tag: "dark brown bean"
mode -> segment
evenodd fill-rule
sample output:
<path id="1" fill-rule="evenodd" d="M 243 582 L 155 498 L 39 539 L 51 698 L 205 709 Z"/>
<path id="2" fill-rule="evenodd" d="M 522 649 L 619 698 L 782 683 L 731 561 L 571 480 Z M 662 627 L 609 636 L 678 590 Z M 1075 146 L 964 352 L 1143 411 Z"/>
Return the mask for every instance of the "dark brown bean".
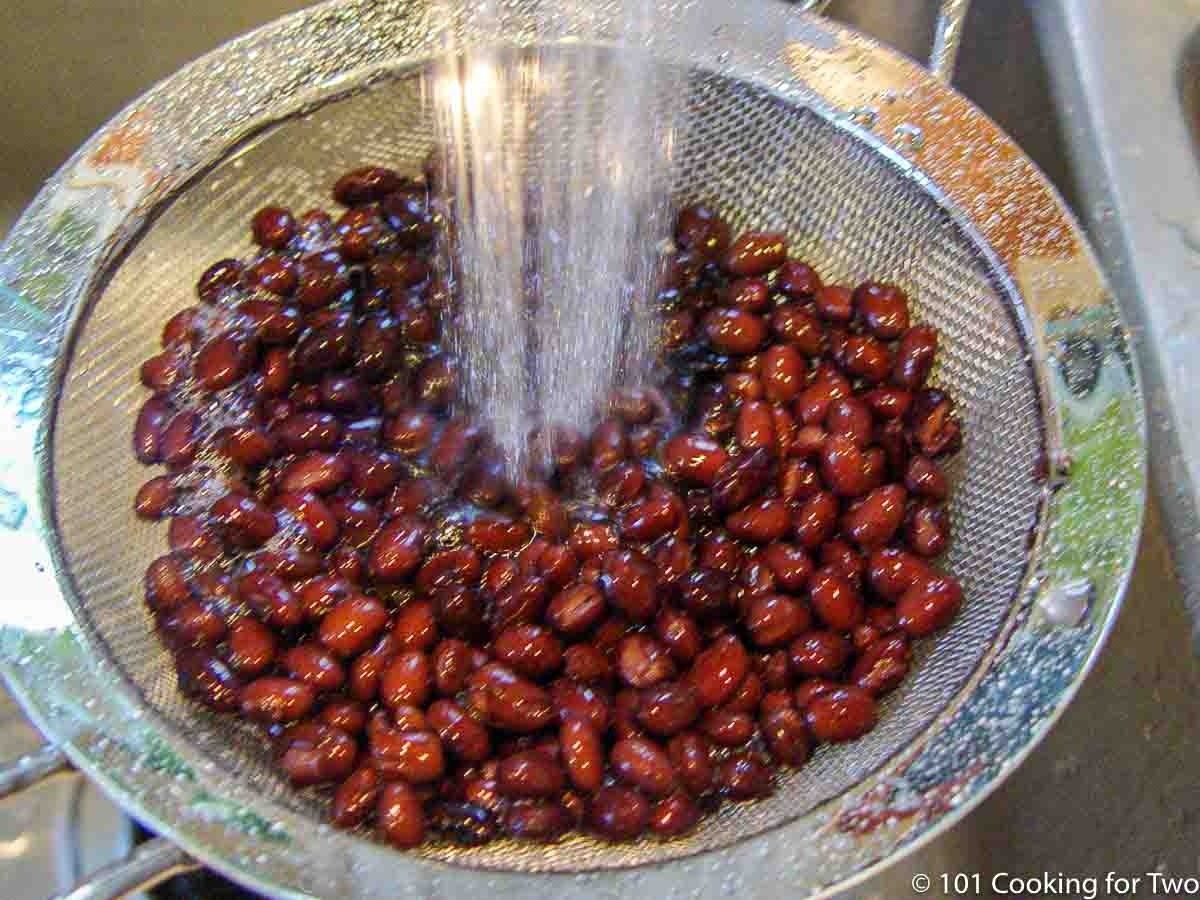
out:
<path id="1" fill-rule="evenodd" d="M 841 671 L 848 662 L 852 652 L 852 645 L 845 637 L 832 631 L 816 630 L 801 635 L 789 647 L 789 657 L 793 671 L 798 675 L 833 675 Z"/>
<path id="2" fill-rule="evenodd" d="M 362 766 L 345 779 L 335 792 L 331 806 L 331 820 L 337 827 L 349 829 L 354 828 L 362 824 L 377 803 L 382 784 L 376 771 L 368 766 Z"/>
<path id="3" fill-rule="evenodd" d="M 375 598 L 360 594 L 353 594 L 336 605 L 320 622 L 318 637 L 321 643 L 343 658 L 348 658 L 359 654 L 375 640 L 385 627 L 388 619 L 387 609 Z"/>
<path id="4" fill-rule="evenodd" d="M 850 740 L 861 736 L 873 728 L 877 719 L 877 710 L 875 700 L 870 694 L 858 687 L 845 686 L 818 695 L 809 702 L 805 711 L 805 721 L 814 738 L 822 742 L 838 742 Z"/>
<path id="5" fill-rule="evenodd" d="M 892 373 L 892 380 L 896 385 L 913 391 L 923 386 L 931 371 L 937 351 L 938 339 L 937 331 L 930 326 L 918 325 L 906 330 L 898 343 Z"/>
<path id="6" fill-rule="evenodd" d="M 731 457 L 720 469 L 713 485 L 712 498 L 718 508 L 727 512 L 739 511 L 771 485 L 770 450 L 763 448 L 743 452 Z"/>
<path id="7" fill-rule="evenodd" d="M 783 264 L 787 256 L 787 240 L 781 233 L 746 233 L 737 238 L 721 258 L 721 266 L 732 274 L 740 276 L 752 276 L 765 274 Z"/>
<path id="8" fill-rule="evenodd" d="M 423 707 L 428 703 L 433 691 L 433 675 L 429 657 L 421 651 L 412 650 L 398 653 L 383 671 L 380 683 L 380 699 L 390 707 L 409 706 Z"/>
<path id="9" fill-rule="evenodd" d="M 761 347 L 767 336 L 767 324 L 761 317 L 741 309 L 720 307 L 707 312 L 702 323 L 709 341 L 718 350 L 727 353 L 743 355 L 753 353 Z"/>
<path id="10" fill-rule="evenodd" d="M 850 673 L 850 679 L 853 684 L 877 697 L 881 696 L 897 687 L 908 672 L 910 653 L 908 638 L 903 634 L 898 633 L 881 637 L 866 645 Z"/>
<path id="11" fill-rule="evenodd" d="M 901 388 L 886 386 L 874 387 L 862 395 L 864 401 L 879 418 L 886 420 L 896 420 L 903 419 L 907 414 L 911 405 L 912 393 Z"/>
<path id="12" fill-rule="evenodd" d="M 547 754 L 534 750 L 510 755 L 500 763 L 497 774 L 498 785 L 501 792 L 507 796 L 521 798 L 543 798 L 552 797 L 562 790 L 566 780 L 565 774 L 558 762 Z"/>
<path id="13" fill-rule="evenodd" d="M 437 733 L 442 741 L 454 756 L 467 763 L 481 763 L 491 756 L 491 740 L 487 729 L 468 715 L 457 703 L 446 699 L 436 701 L 430 705 L 427 714 L 429 724 Z"/>
<path id="14" fill-rule="evenodd" d="M 790 344 L 775 344 L 767 350 L 762 359 L 762 369 L 760 375 L 767 400 L 776 403 L 788 403 L 796 399 L 805 388 L 807 383 L 807 366 L 799 351 Z"/>
<path id="15" fill-rule="evenodd" d="M 744 744 L 754 733 L 755 725 L 753 717 L 747 713 L 733 711 L 725 707 L 707 710 L 701 718 L 697 727 L 715 744 L 720 747 L 735 747 Z"/>
<path id="16" fill-rule="evenodd" d="M 842 435 L 829 435 L 820 454 L 820 467 L 822 478 L 834 493 L 846 497 L 856 497 L 866 493 L 869 487 L 868 473 L 865 468 L 863 453 L 851 438 Z"/>
<path id="17" fill-rule="evenodd" d="M 498 661 L 507 665 L 518 673 L 534 679 L 543 678 L 559 669 L 562 665 L 563 651 L 561 642 L 546 628 L 531 624 L 520 624 L 506 629 L 495 638 L 492 647 L 492 654 Z"/>
<path id="18" fill-rule="evenodd" d="M 196 426 L 199 421 L 197 413 L 186 410 L 173 417 L 162 434 L 161 451 L 162 461 L 170 466 L 184 466 L 191 463 L 198 449 L 198 442 L 196 438 Z"/>
<path id="19" fill-rule="evenodd" d="M 649 823 L 650 807 L 645 798 L 636 790 L 618 785 L 604 786 L 593 796 L 589 816 L 589 821 L 593 829 L 602 836 L 613 841 L 628 841 L 640 835 Z"/>
<path id="20" fill-rule="evenodd" d="M 685 679 L 693 689 L 703 707 L 718 706 L 731 696 L 746 674 L 749 662 L 745 649 L 739 640 L 730 634 L 717 639 L 699 654 Z"/>
<path id="21" fill-rule="evenodd" d="M 295 721 L 307 715 L 312 708 L 316 695 L 314 688 L 309 684 L 286 678 L 267 676 L 248 683 L 240 692 L 239 708 L 244 716 L 260 721 L 274 723 Z"/>
<path id="22" fill-rule="evenodd" d="M 796 541 L 802 548 L 815 549 L 831 537 L 836 527 L 839 508 L 836 498 L 829 491 L 821 491 L 803 502 L 793 518 L 793 530 Z"/>
<path id="23" fill-rule="evenodd" d="M 564 652 L 564 673 L 567 677 L 584 683 L 591 682 L 606 682 L 612 677 L 612 668 L 607 656 L 590 644 L 577 644 L 567 648 Z"/>
<path id="24" fill-rule="evenodd" d="M 704 204 L 696 204 L 685 208 L 680 212 L 675 225 L 675 240 L 684 250 L 693 250 L 709 258 L 717 258 L 728 248 L 730 241 L 729 227 L 720 216 Z"/>
<path id="25" fill-rule="evenodd" d="M 956 579 L 947 575 L 931 575 L 918 580 L 902 594 L 896 605 L 897 625 L 912 637 L 921 637 L 932 633 L 947 625 L 961 607 L 963 600 L 962 588 Z"/>
<path id="26" fill-rule="evenodd" d="M 939 501 L 945 500 L 949 493 L 946 477 L 938 463 L 926 456 L 916 455 L 909 460 L 904 479 L 905 487 L 915 495 Z"/>
<path id="27" fill-rule="evenodd" d="M 227 291 L 237 285 L 241 277 L 243 267 L 239 260 L 231 259 L 224 259 L 216 262 L 206 269 L 197 281 L 196 290 L 197 296 L 205 302 L 214 303 Z"/>
<path id="28" fill-rule="evenodd" d="M 694 616 L 701 620 L 711 620 L 727 612 L 731 606 L 730 587 L 728 579 L 716 572 L 703 569 L 697 569 L 687 574 L 683 579 L 680 586 L 680 599 L 684 607 Z"/>
<path id="29" fill-rule="evenodd" d="M 353 206 L 380 201 L 387 195 L 399 190 L 403 187 L 403 182 L 399 175 L 392 170 L 377 166 L 368 166 L 353 170 L 339 178 L 333 189 L 333 195 L 337 202 L 347 206 Z"/>
<path id="30" fill-rule="evenodd" d="M 849 322 L 853 318 L 854 308 L 852 292 L 848 288 L 841 286 L 823 286 L 815 292 L 813 299 L 816 310 L 821 318 L 827 321 L 839 323 Z"/>
<path id="31" fill-rule="evenodd" d="M 237 581 L 237 593 L 240 600 L 248 605 L 266 624 L 278 627 L 288 627 L 299 625 L 304 619 L 304 608 L 298 597 L 280 576 L 261 569 L 243 574 Z"/>
<path id="32" fill-rule="evenodd" d="M 291 647 L 281 655 L 280 662 L 283 667 L 293 678 L 310 685 L 319 691 L 335 691 L 341 688 L 346 678 L 345 670 L 335 656 L 313 641 Z"/>
<path id="33" fill-rule="evenodd" d="M 403 580 L 418 569 L 423 557 L 425 540 L 429 532 L 429 525 L 424 519 L 411 515 L 404 515 L 387 522 L 372 543 L 368 557 L 368 568 L 376 579 L 391 582 Z"/>
<path id="34" fill-rule="evenodd" d="M 859 315 L 872 334 L 881 340 L 892 340 L 901 336 L 909 326 L 908 297 L 896 286 L 871 282 L 865 282 L 857 287 L 853 294 L 853 300 Z"/>
<path id="35" fill-rule="evenodd" d="M 419 845 L 424 841 L 426 832 L 426 819 L 422 805 L 412 787 L 401 780 L 385 784 L 379 791 L 376 813 L 378 828 L 392 845 L 401 848 L 407 848 Z"/>
<path id="36" fill-rule="evenodd" d="M 515 674 L 511 669 L 497 663 L 490 663 L 472 674 L 469 679 L 466 697 L 468 705 L 485 721 L 494 726 L 521 733 L 536 731 L 549 723 L 554 714 L 554 707 L 545 691 L 532 682 Z"/>
<path id="37" fill-rule="evenodd" d="M 890 542 L 904 519 L 907 493 L 902 485 L 890 484 L 876 489 L 851 505 L 842 516 L 841 525 L 842 532 L 865 551 L 879 547 Z"/>
<path id="38" fill-rule="evenodd" d="M 386 420 L 384 428 L 383 439 L 388 449 L 403 457 L 411 457 L 419 455 L 429 448 L 433 439 L 435 420 L 430 413 L 418 410 L 412 410 Z"/>
<path id="39" fill-rule="evenodd" d="M 667 753 L 653 741 L 639 737 L 628 737 L 615 742 L 609 754 L 609 763 L 616 775 L 627 783 L 653 796 L 662 797 L 672 793 L 679 787 L 673 766 Z"/>
<path id="40" fill-rule="evenodd" d="M 716 779 L 721 791 L 734 800 L 745 800 L 761 798 L 770 794 L 773 789 L 770 769 L 757 757 L 746 752 L 726 758 L 717 768 Z"/>
<path id="41" fill-rule="evenodd" d="M 274 534 L 278 527 L 276 518 L 267 507 L 251 496 L 239 493 L 229 493 L 217 500 L 212 506 L 211 515 L 216 522 L 226 527 L 232 540 L 240 546 L 246 548 L 254 547 L 262 544 Z"/>
<path id="42" fill-rule="evenodd" d="M 780 594 L 767 594 L 752 600 L 746 615 L 746 627 L 755 643 L 763 647 L 775 647 L 789 642 L 811 627 L 812 617 L 808 609 L 802 602 Z"/>
<path id="43" fill-rule="evenodd" d="M 784 538 L 792 527 L 792 514 L 786 502 L 778 498 L 767 498 L 753 503 L 726 518 L 725 523 L 731 534 L 743 540 L 759 543 L 767 543 Z"/>
<path id="44" fill-rule="evenodd" d="M 371 765 L 385 777 L 399 778 L 411 784 L 427 784 L 436 780 L 446 771 L 445 756 L 441 740 L 436 734 L 428 731 L 402 731 L 385 727 L 369 730 L 369 741 L 371 753 Z"/>
<path id="45" fill-rule="evenodd" d="M 944 507 L 928 501 L 922 500 L 912 504 L 904 518 L 904 534 L 907 545 L 918 555 L 928 558 L 942 554 L 948 545 L 950 524 L 949 515 Z"/>
<path id="46" fill-rule="evenodd" d="M 677 669 L 667 647 L 646 633 L 635 633 L 624 638 L 617 647 L 616 658 L 616 668 L 623 682 L 631 688 L 647 688 L 672 678 L 676 675 Z"/>
<path id="47" fill-rule="evenodd" d="M 794 708 L 788 707 L 764 714 L 761 724 L 761 729 L 774 760 L 781 765 L 792 767 L 801 767 L 807 760 L 810 753 L 810 742 L 803 714 Z"/>

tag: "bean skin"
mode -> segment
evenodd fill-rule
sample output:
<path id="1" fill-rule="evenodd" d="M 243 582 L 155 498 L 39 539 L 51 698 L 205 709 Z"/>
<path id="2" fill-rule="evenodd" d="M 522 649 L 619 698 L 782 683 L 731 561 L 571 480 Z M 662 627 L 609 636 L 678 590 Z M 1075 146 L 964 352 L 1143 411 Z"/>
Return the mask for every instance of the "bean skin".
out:
<path id="1" fill-rule="evenodd" d="M 134 508 L 137 515 L 143 519 L 154 520 L 161 518 L 174 500 L 177 493 L 169 476 L 160 476 L 146 482 L 139 488 L 134 501 Z"/>
<path id="2" fill-rule="evenodd" d="M 347 480 L 350 474 L 349 465 L 345 457 L 336 453 L 314 452 L 304 455 L 288 465 L 280 475 L 278 486 L 281 491 L 291 493 L 314 492 L 320 494 L 332 492 Z"/>
<path id="3" fill-rule="evenodd" d="M 241 691 L 239 705 L 242 714 L 255 720 L 274 723 L 295 721 L 306 716 L 314 704 L 316 693 L 312 686 L 303 682 L 280 677 L 266 676 L 249 683 Z"/>
<path id="4" fill-rule="evenodd" d="M 310 642 L 292 647 L 282 654 L 280 662 L 290 675 L 297 680 L 311 685 L 319 691 L 335 691 L 341 688 L 346 678 L 345 670 L 334 656 L 318 644 Z"/>
<path id="5" fill-rule="evenodd" d="M 779 764 L 795 768 L 803 765 L 808 759 L 810 752 L 810 742 L 803 714 L 793 708 L 784 708 L 764 715 L 761 725 L 761 729 L 773 758 Z"/>
<path id="6" fill-rule="evenodd" d="M 518 673 L 536 680 L 550 675 L 562 666 L 563 648 L 561 642 L 546 628 L 531 624 L 520 624 L 507 629 L 499 634 L 493 643 L 492 654 L 498 661 L 507 665 Z"/>
<path id="7" fill-rule="evenodd" d="M 250 677 L 263 673 L 274 663 L 278 650 L 278 642 L 275 632 L 251 617 L 244 617 L 233 624 L 229 630 L 227 657 L 229 664 L 241 674 Z"/>
<path id="8" fill-rule="evenodd" d="M 517 675 L 506 667 L 492 662 L 472 674 L 468 680 L 467 703 L 486 722 L 507 730 L 523 733 L 535 731 L 545 726 L 553 717 L 554 707 L 545 691 L 532 682 Z"/>
<path id="9" fill-rule="evenodd" d="M 891 375 L 893 383 L 900 387 L 910 390 L 914 390 L 923 386 L 931 371 L 937 350 L 937 331 L 929 326 L 918 325 L 908 329 L 901 338 L 897 348 Z"/>
<path id="10" fill-rule="evenodd" d="M 812 617 L 807 607 L 800 601 L 781 594 L 767 594 L 753 600 L 747 612 L 745 623 L 753 641 L 760 647 L 772 647 L 786 644 L 811 627 Z"/>
<path id="11" fill-rule="evenodd" d="M 862 736 L 873 728 L 877 719 L 877 708 L 874 698 L 859 687 L 845 686 L 820 694 L 809 703 L 805 711 L 805 721 L 814 738 L 821 742 L 842 742 Z"/>
<path id="12" fill-rule="evenodd" d="M 636 790 L 618 785 L 604 786 L 593 796 L 590 810 L 589 821 L 593 829 L 602 836 L 613 841 L 628 841 L 640 835 L 648 825 L 651 807 L 642 794 Z"/>
<path id="13" fill-rule="evenodd" d="M 910 506 L 905 517 L 905 540 L 910 549 L 922 557 L 930 558 L 941 554 L 949 544 L 949 516 L 945 508 L 928 501 L 918 501 Z"/>
<path id="14" fill-rule="evenodd" d="M 685 731 L 671 738 L 667 746 L 667 753 L 682 785 L 694 796 L 701 796 L 711 791 L 714 785 L 716 771 L 712 759 L 711 745 L 707 738 L 694 731 Z"/>
<path id="15" fill-rule="evenodd" d="M 950 495 L 946 476 L 936 461 L 921 455 L 916 455 L 910 458 L 904 477 L 905 486 L 912 494 L 938 501 L 943 501 Z"/>
<path id="16" fill-rule="evenodd" d="M 739 413 L 736 428 L 737 441 L 745 448 L 751 450 L 763 447 L 770 447 L 776 442 L 770 404 L 762 402 L 748 402 L 743 404 Z"/>
<path id="17" fill-rule="evenodd" d="M 223 335 L 205 344 L 200 350 L 195 359 L 195 375 L 200 386 L 209 391 L 218 391 L 228 387 L 241 379 L 253 368 L 255 351 L 255 347 L 252 341 L 229 335 Z"/>
<path id="18" fill-rule="evenodd" d="M 823 286 L 814 293 L 814 303 L 816 311 L 821 318 L 829 322 L 842 323 L 849 322 L 852 318 L 854 313 L 852 292 L 847 288 L 840 286 Z"/>
<path id="19" fill-rule="evenodd" d="M 841 525 L 842 532 L 863 549 L 868 550 L 887 544 L 897 532 L 904 518 L 907 495 L 905 488 L 897 484 L 891 484 L 874 490 L 850 506 L 842 516 Z"/>
<path id="20" fill-rule="evenodd" d="M 639 705 L 636 715 L 638 722 L 651 734 L 665 738 L 676 734 L 688 727 L 696 720 L 701 711 L 698 698 L 690 686 L 682 682 L 665 682 L 642 691 L 639 696 Z"/>
<path id="21" fill-rule="evenodd" d="M 383 728 L 370 733 L 371 765 L 385 777 L 399 778 L 411 784 L 428 784 L 438 779 L 445 771 L 445 754 L 440 738 L 432 732 L 412 730 L 406 731 Z"/>
<path id="22" fill-rule="evenodd" d="M 897 625 L 912 637 L 921 637 L 932 633 L 947 625 L 962 605 L 963 597 L 961 586 L 953 577 L 945 575 L 932 575 L 919 579 L 902 594 L 896 605 Z"/>
<path id="23" fill-rule="evenodd" d="M 723 761 L 717 769 L 716 778 L 722 792 L 734 800 L 746 800 L 759 798 L 769 795 L 773 789 L 770 771 L 764 763 L 754 755 L 744 753 L 732 756 Z"/>
<path id="24" fill-rule="evenodd" d="M 382 783 L 376 771 L 368 766 L 363 766 L 348 776 L 336 790 L 331 805 L 331 819 L 334 825 L 340 828 L 351 829 L 362 824 L 378 801 Z"/>
<path id="25" fill-rule="evenodd" d="M 789 647 L 789 656 L 793 671 L 799 676 L 829 676 L 837 674 L 845 667 L 852 653 L 852 646 L 847 639 L 832 631 L 816 630 L 807 632 L 798 637 Z"/>
<path id="26" fill-rule="evenodd" d="M 136 458 L 142 463 L 150 464 L 161 461 L 162 456 L 162 442 L 167 425 L 172 415 L 171 407 L 164 397 L 154 396 L 145 401 L 136 419 L 133 436 L 133 447 Z"/>
<path id="27" fill-rule="evenodd" d="M 802 548 L 811 549 L 818 547 L 831 537 L 837 525 L 839 507 L 836 498 L 829 491 L 822 491 L 803 501 L 793 518 L 793 533 L 796 541 Z"/>
<path id="28" fill-rule="evenodd" d="M 616 741 L 609 753 L 609 763 L 616 775 L 630 785 L 656 797 L 668 796 L 678 788 L 678 782 L 668 754 L 654 742 L 641 737 L 629 737 Z"/>
<path id="29" fill-rule="evenodd" d="M 604 758 L 603 745 L 598 734 L 587 721 L 578 719 L 569 719 L 560 726 L 559 737 L 559 744 L 562 749 L 563 765 L 570 780 L 577 788 L 588 793 L 594 793 L 602 783 L 604 771 Z"/>
<path id="30" fill-rule="evenodd" d="M 403 580 L 417 570 L 423 558 L 424 544 L 430 525 L 423 519 L 409 514 L 392 520 L 385 525 L 372 543 L 368 555 L 368 568 L 372 575 L 379 580 L 391 582 Z"/>
<path id="31" fill-rule="evenodd" d="M 732 274 L 744 277 L 762 275 L 780 266 L 787 260 L 787 240 L 781 233 L 746 233 L 737 238 L 721 258 L 722 267 Z"/>
<path id="32" fill-rule="evenodd" d="M 656 593 L 657 578 L 653 565 L 636 551 L 624 550 L 606 554 L 604 559 L 602 583 L 607 601 L 636 623 L 652 621 L 658 609 L 658 599 Z"/>
<path id="33" fill-rule="evenodd" d="M 238 578 L 237 587 L 238 597 L 249 606 L 266 624 L 278 627 L 289 627 L 301 624 L 304 618 L 304 607 L 295 593 L 285 581 L 279 576 L 264 570 L 255 570 Z"/>
<path id="34" fill-rule="evenodd" d="M 706 436 L 695 434 L 680 434 L 666 443 L 663 452 L 663 462 L 671 477 L 684 482 L 711 486 L 715 480 L 718 472 L 728 459 L 726 451 L 718 444 Z"/>
<path id="35" fill-rule="evenodd" d="M 435 730 L 449 751 L 457 758 L 468 763 L 481 763 L 490 757 L 492 748 L 489 732 L 484 726 L 469 716 L 463 708 L 451 700 L 439 700 L 431 704 L 427 712 L 429 725 Z"/>
<path id="36" fill-rule="evenodd" d="M 775 308 L 770 317 L 770 325 L 773 332 L 780 338 L 792 345 L 804 355 L 811 358 L 819 356 L 824 348 L 825 338 L 823 329 L 819 321 L 799 303 L 788 303 Z"/>
<path id="37" fill-rule="evenodd" d="M 897 687 L 908 672 L 910 655 L 909 641 L 904 634 L 894 634 L 878 638 L 865 646 L 850 673 L 850 682 L 877 697 L 881 696 Z"/>
<path id="38" fill-rule="evenodd" d="M 839 571 L 828 567 L 823 567 L 814 573 L 809 582 L 809 598 L 815 616 L 835 631 L 849 631 L 862 622 L 865 615 L 865 608 L 860 594 L 854 582 Z"/>
<path id="39" fill-rule="evenodd" d="M 655 632 L 677 662 L 684 664 L 690 663 L 700 651 L 702 644 L 702 639 L 699 628 L 691 617 L 677 610 L 664 607 L 660 612 L 654 623 Z"/>
<path id="40" fill-rule="evenodd" d="M 761 378 L 767 400 L 776 403 L 789 403 L 795 400 L 807 385 L 807 365 L 799 350 L 789 344 L 775 344 L 769 348 L 763 356 Z"/>
<path id="41" fill-rule="evenodd" d="M 497 779 L 500 791 L 510 797 L 534 799 L 552 797 L 562 790 L 567 778 L 560 764 L 547 754 L 534 750 L 514 754 L 504 759 L 498 768 Z"/>
<path id="42" fill-rule="evenodd" d="M 696 693 L 702 707 L 718 706 L 732 694 L 747 672 L 749 661 L 744 648 L 736 637 L 726 636 L 716 640 L 698 655 L 686 677 L 688 683 Z"/>
<path id="43" fill-rule="evenodd" d="M 694 829 L 701 816 L 701 811 L 695 802 L 681 792 L 657 801 L 651 810 L 648 828 L 658 836 L 667 838 L 680 836 Z"/>
<path id="44" fill-rule="evenodd" d="M 792 516 L 787 504 L 779 498 L 769 498 L 756 502 L 729 516 L 725 523 L 731 534 L 741 539 L 757 543 L 767 543 L 784 538 L 792 527 Z"/>
<path id="45" fill-rule="evenodd" d="M 810 299 L 821 287 L 822 283 L 820 277 L 813 267 L 799 260 L 789 259 L 781 265 L 776 275 L 775 288 L 794 300 Z"/>
<path id="46" fill-rule="evenodd" d="M 704 204 L 696 204 L 682 209 L 677 218 L 675 228 L 675 239 L 679 246 L 687 250 L 693 250 L 706 257 L 713 258 L 720 256 L 730 244 L 730 233 L 728 225 L 712 210 Z"/>
<path id="47" fill-rule="evenodd" d="M 835 494 L 845 497 L 857 497 L 867 492 L 869 481 L 862 452 L 850 437 L 842 435 L 830 435 L 826 441 L 820 456 L 820 469 L 823 480 Z"/>
<path id="48" fill-rule="evenodd" d="M 464 536 L 467 542 L 480 552 L 493 553 L 511 552 L 519 549 L 532 537 L 529 527 L 523 523 L 499 514 L 484 514 L 472 521 L 465 531 Z"/>
<path id="49" fill-rule="evenodd" d="M 402 781 L 393 781 L 383 786 L 379 793 L 376 811 L 376 817 L 379 829 L 392 845 L 402 849 L 416 846 L 424 842 L 426 831 L 426 819 L 422 805 L 412 787 Z"/>

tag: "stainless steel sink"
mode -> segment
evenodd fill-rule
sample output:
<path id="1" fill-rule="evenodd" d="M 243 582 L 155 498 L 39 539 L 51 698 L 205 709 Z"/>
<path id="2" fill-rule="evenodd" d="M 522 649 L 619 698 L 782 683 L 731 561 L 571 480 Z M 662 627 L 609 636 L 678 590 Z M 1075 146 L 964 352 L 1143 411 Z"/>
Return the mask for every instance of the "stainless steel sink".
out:
<path id="1" fill-rule="evenodd" d="M 978 874 L 962 895 L 997 896 L 1008 882 L 997 874 L 1138 875 L 1153 871 L 1195 876 L 1200 868 L 1200 760 L 1191 748 L 1200 740 L 1200 665 L 1193 654 L 1184 592 L 1175 571 L 1200 570 L 1191 510 L 1191 481 L 1175 491 L 1189 468 L 1185 444 L 1176 435 L 1164 370 L 1160 302 L 1198 306 L 1187 286 L 1200 270 L 1200 100 L 1200 0 L 1164 0 L 1135 4 L 1112 0 L 977 0 L 969 16 L 955 84 L 1014 136 L 1085 219 L 1135 325 L 1144 330 L 1143 358 L 1152 406 L 1159 500 L 1152 500 L 1136 570 L 1124 610 L 1098 666 L 1048 738 L 993 796 L 955 828 L 855 891 L 848 897 L 909 897 L 914 874 L 933 878 L 931 896 L 943 896 L 941 875 Z M 306 4 L 285 0 L 217 0 L 191 5 L 174 0 L 75 0 L 68 15 L 61 4 L 10 0 L 0 8 L 6 51 L 0 59 L 7 122 L 0 141 L 0 225 L 5 228 L 47 175 L 93 130 L 149 84 L 223 40 Z M 929 51 L 936 0 L 834 0 L 827 13 L 861 28 L 918 59 Z M 1171 185 L 1154 178 L 1157 150 L 1185 153 L 1191 165 L 1189 178 L 1170 168 Z M 1079 77 L 1081 72 L 1104 74 L 1103 59 L 1124 49 L 1105 78 L 1125 81 L 1124 90 Z M 1164 245 L 1195 235 L 1187 269 Z M 1167 266 L 1180 283 L 1156 296 L 1156 266 Z M 1141 201 L 1167 197 L 1170 219 L 1157 222 Z M 1141 147 L 1141 183 L 1128 182 L 1129 149 Z M 1117 116 L 1094 114 L 1111 90 L 1124 105 Z M 218 890 L 191 883 L 178 896 L 217 896 Z M 1136 102 L 1138 93 L 1173 97 L 1152 109 Z M 1144 36 L 1150 24 L 1177 31 L 1168 40 Z M 1189 207 L 1173 195 L 1185 187 L 1196 192 Z M 1172 560 L 1169 532 L 1180 566 Z"/>

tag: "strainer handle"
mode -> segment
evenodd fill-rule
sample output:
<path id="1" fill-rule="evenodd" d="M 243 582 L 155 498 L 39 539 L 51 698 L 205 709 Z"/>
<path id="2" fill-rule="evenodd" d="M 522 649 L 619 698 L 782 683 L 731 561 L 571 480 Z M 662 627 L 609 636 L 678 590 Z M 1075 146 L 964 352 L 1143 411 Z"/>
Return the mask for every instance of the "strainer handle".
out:
<path id="1" fill-rule="evenodd" d="M 140 844 L 124 859 L 98 870 L 66 894 L 55 897 L 50 900 L 116 900 L 136 891 L 148 889 L 171 877 L 199 867 L 184 851 L 165 838 L 158 837 Z"/>
<path id="2" fill-rule="evenodd" d="M 930 55 L 929 70 L 939 81 L 948 84 L 952 81 L 964 26 L 971 0 L 942 0 L 935 31 L 933 47 Z"/>
<path id="3" fill-rule="evenodd" d="M 57 748 L 48 744 L 33 752 L 15 759 L 0 763 L 0 799 L 10 796 L 52 775 L 70 768 L 70 764 L 65 755 Z"/>

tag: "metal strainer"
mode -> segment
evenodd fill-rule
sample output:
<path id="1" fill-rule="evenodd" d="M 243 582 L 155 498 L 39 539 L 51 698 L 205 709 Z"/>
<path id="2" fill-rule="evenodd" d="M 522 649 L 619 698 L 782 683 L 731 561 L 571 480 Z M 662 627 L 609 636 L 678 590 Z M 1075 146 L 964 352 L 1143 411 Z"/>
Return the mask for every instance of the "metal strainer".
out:
<path id="1" fill-rule="evenodd" d="M 885 703 L 879 727 L 853 744 L 823 748 L 766 802 L 726 807 L 688 839 L 614 846 L 579 836 L 550 847 L 501 842 L 470 850 L 435 845 L 407 854 L 322 825 L 323 801 L 287 787 L 258 731 L 186 701 L 141 601 L 140 573 L 163 550 L 163 530 L 134 522 L 129 505 L 144 472 L 129 452 L 129 430 L 143 393 L 135 374 L 169 315 L 191 303 L 191 286 L 209 260 L 246 251 L 245 222 L 268 201 L 303 209 L 324 203 L 339 173 L 369 162 L 416 170 L 433 141 L 420 86 L 433 46 L 423 3 L 341 0 L 292 16 L 211 53 L 142 97 L 88 143 L 44 189 L 3 248 L 0 275 L 14 292 L 2 313 L 6 340 L 4 492 L 34 511 L 0 535 L 21 589 L 5 605 L 0 647 L 11 686 L 44 731 L 131 812 L 206 864 L 254 889 L 285 897 L 447 896 L 604 895 L 690 896 L 745 888 L 755 896 L 819 894 L 866 874 L 961 817 L 1029 751 L 1073 695 L 1109 628 L 1134 555 L 1144 490 L 1142 411 L 1124 330 L 1079 228 L 1042 175 L 986 117 L 923 68 L 849 30 L 774 4 L 705 4 L 711 39 L 668 62 L 693 68 L 679 200 L 707 197 L 738 227 L 778 229 L 829 280 L 852 282 L 871 276 L 897 282 L 914 298 L 916 316 L 939 327 L 944 344 L 935 378 L 958 398 L 967 442 L 956 464 L 950 568 L 962 580 L 968 604 L 949 630 L 920 646 L 913 676 Z M 499 37 L 519 47 L 528 43 L 531 1 L 514 0 Z M 949 66 L 965 4 L 948 2 L 937 57 Z M 154 843 L 142 862 L 178 864 L 183 854 Z"/>

